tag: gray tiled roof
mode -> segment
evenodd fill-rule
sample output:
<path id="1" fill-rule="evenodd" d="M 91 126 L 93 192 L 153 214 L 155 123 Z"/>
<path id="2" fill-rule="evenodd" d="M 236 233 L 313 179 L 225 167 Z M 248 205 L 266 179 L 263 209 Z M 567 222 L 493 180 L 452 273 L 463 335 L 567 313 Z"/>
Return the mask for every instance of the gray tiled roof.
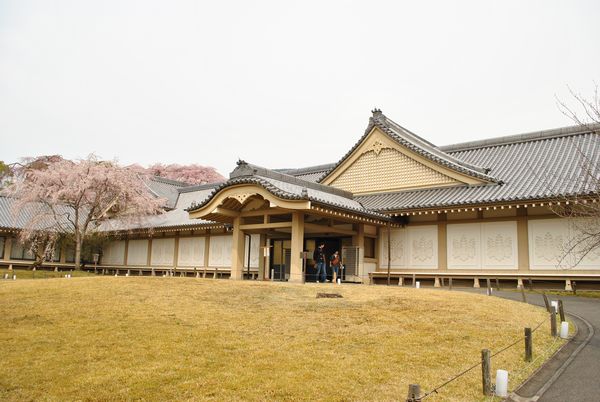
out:
<path id="1" fill-rule="evenodd" d="M 326 164 L 308 167 L 296 169 L 275 169 L 274 171 L 287 174 L 301 179 L 307 181 L 313 182 L 317 182 L 322 176 L 333 168 L 337 164 L 333 163 L 328 163 L 330 164 Z"/>
<path id="2" fill-rule="evenodd" d="M 388 118 L 377 109 L 373 111 L 373 115 L 369 120 L 369 124 L 363 135 L 347 153 L 329 170 L 322 175 L 318 180 L 320 182 L 331 172 L 344 162 L 359 146 L 368 135 L 374 127 L 377 127 L 399 144 L 432 161 L 467 175 L 490 182 L 496 183 L 500 181 L 494 176 L 488 174 L 489 170 L 487 166 L 470 163 L 455 157 L 445 152 L 438 147 L 408 130 Z"/>
<path id="3" fill-rule="evenodd" d="M 135 223 L 130 223 L 126 225 L 116 220 L 103 223 L 101 229 L 103 231 L 114 231 L 129 230 L 153 228 L 157 229 L 176 228 L 180 227 L 184 228 L 197 227 L 208 225 L 215 225 L 215 222 L 199 219 L 190 219 L 186 210 L 192 203 L 204 201 L 212 192 L 215 186 L 214 184 L 206 185 L 182 188 L 173 210 L 167 211 L 163 214 L 146 217 Z"/>
<path id="4" fill-rule="evenodd" d="M 384 194 L 358 196 L 354 198 L 367 208 L 380 211 L 388 211 L 478 204 L 550 199 L 578 194 L 583 195 L 597 190 L 596 185 L 600 180 L 600 135 L 596 133 L 581 133 L 581 128 L 569 128 L 501 138 L 494 140 L 488 140 L 443 147 L 451 156 L 479 166 L 488 166 L 494 176 L 501 180 L 503 184 L 494 184 L 427 189 Z M 596 182 L 586 175 L 595 169 Z"/>
<path id="5" fill-rule="evenodd" d="M 167 201 L 166 207 L 170 209 L 174 208 L 179 194 L 179 189 L 189 186 L 187 183 L 177 181 L 163 178 L 162 177 L 154 176 L 147 180 L 146 179 L 146 184 L 152 194 L 159 198 L 165 198 Z"/>
<path id="6" fill-rule="evenodd" d="M 41 203 L 33 203 L 29 204 L 17 211 L 15 207 L 17 200 L 13 198 L 4 196 L 0 196 L 0 227 L 7 229 L 22 229 L 26 227 L 29 222 L 35 222 L 38 228 L 43 229 L 51 229 L 57 226 L 50 209 Z M 68 220 L 67 216 L 74 216 L 73 212 L 69 207 L 59 206 L 55 209 L 61 225 L 66 228 L 73 226 Z"/>
<path id="7" fill-rule="evenodd" d="M 192 211 L 202 207 L 216 194 L 227 187 L 240 184 L 258 184 L 274 195 L 283 199 L 298 200 L 309 200 L 315 203 L 337 208 L 379 219 L 387 219 L 385 215 L 364 208 L 360 203 L 353 199 L 352 194 L 346 191 L 304 180 L 289 175 L 239 161 L 238 166 L 231 174 L 228 181 L 215 188 L 208 198 L 201 202 L 192 204 L 186 211 Z"/>

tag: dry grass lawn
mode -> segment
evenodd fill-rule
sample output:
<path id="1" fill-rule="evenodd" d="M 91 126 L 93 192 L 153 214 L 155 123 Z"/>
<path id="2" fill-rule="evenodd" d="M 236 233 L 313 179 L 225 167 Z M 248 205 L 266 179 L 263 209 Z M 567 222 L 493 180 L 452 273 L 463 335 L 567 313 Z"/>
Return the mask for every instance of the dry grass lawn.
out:
<path id="1" fill-rule="evenodd" d="M 184 278 L 118 277 L 93 277 L 64 279 L 0 281 L 0 352 L 0 400 L 330 400 L 404 400 L 409 383 L 419 383 L 425 392 L 479 360 L 482 347 L 494 352 L 522 335 L 524 326 L 533 326 L 547 317 L 543 310 L 527 305 L 474 294 L 423 289 L 351 285 L 299 285 Z M 480 380 L 481 370 L 477 368 L 426 400 L 451 401 L 482 400 Z M 538 360 L 515 378 L 515 373 L 527 365 L 522 362 L 523 348 L 520 344 L 493 359 L 493 368 L 507 368 L 511 373 L 511 390 L 544 360 Z M 534 353 L 561 345 L 549 336 L 549 321 L 534 333 Z M 344 299 L 316 299 L 316 292 L 340 291 Z"/>

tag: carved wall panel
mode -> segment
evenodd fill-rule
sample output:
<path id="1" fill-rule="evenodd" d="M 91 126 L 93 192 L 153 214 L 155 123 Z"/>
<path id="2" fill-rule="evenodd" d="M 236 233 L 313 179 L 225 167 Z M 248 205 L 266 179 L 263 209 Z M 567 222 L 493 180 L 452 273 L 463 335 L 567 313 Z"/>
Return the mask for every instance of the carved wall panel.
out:
<path id="1" fill-rule="evenodd" d="M 487 269 L 518 269 L 518 254 L 517 223 L 514 221 L 500 222 L 481 223 L 481 229 L 482 237 L 481 241 L 482 253 L 482 268 Z"/>
<path id="2" fill-rule="evenodd" d="M 147 266 L 148 248 L 148 239 L 139 239 L 137 240 L 129 240 L 127 258 L 127 265 Z"/>
<path id="3" fill-rule="evenodd" d="M 449 269 L 481 268 L 481 225 L 477 223 L 467 224 L 447 224 L 447 263 Z"/>
<path id="4" fill-rule="evenodd" d="M 567 220 L 563 219 L 545 219 L 541 220 L 528 220 L 530 264 L 530 269 L 534 270 L 539 269 L 554 269 L 567 268 L 569 264 L 568 258 L 561 263 L 561 256 L 566 252 L 566 248 L 569 236 L 569 226 Z"/>
<path id="5" fill-rule="evenodd" d="M 417 226 L 391 230 L 391 268 L 397 269 L 404 268 L 410 269 L 415 268 L 422 268 L 437 269 L 438 260 L 437 251 L 437 225 L 427 225 L 425 226 Z M 380 244 L 380 261 L 379 265 L 380 269 L 387 269 L 387 254 L 388 250 L 387 235 L 387 231 L 385 228 L 381 230 Z"/>
<path id="6" fill-rule="evenodd" d="M 101 264 L 108 265 L 124 265 L 125 249 L 125 241 L 121 240 L 119 241 L 112 241 L 106 245 L 103 249 Z"/>
<path id="7" fill-rule="evenodd" d="M 177 265 L 183 267 L 203 267 L 204 263 L 205 237 L 188 237 L 179 239 L 178 261 Z"/>
<path id="8" fill-rule="evenodd" d="M 231 268 L 232 235 L 226 235 L 224 236 L 211 236 L 210 240 L 209 253 L 209 267 L 224 267 Z"/>
<path id="9" fill-rule="evenodd" d="M 574 219 L 558 218 L 554 219 L 533 220 L 529 221 L 529 242 L 530 264 L 532 270 L 541 269 L 566 269 L 587 270 L 600 269 L 600 247 L 593 248 L 589 246 L 594 243 L 586 240 L 585 232 L 597 232 L 597 228 L 600 223 L 597 219 L 588 219 L 584 218 Z"/>
<path id="10" fill-rule="evenodd" d="M 162 238 L 160 239 L 153 239 L 152 243 L 151 258 L 151 265 L 156 266 L 174 266 L 174 252 L 175 238 Z"/>
<path id="11" fill-rule="evenodd" d="M 408 268 L 425 268 L 438 269 L 438 256 L 437 225 L 428 225 L 426 226 L 416 226 L 407 228 L 408 240 Z"/>
<path id="12" fill-rule="evenodd" d="M 406 267 L 407 259 L 407 247 L 406 240 L 407 236 L 406 229 L 400 229 L 396 228 L 391 230 L 391 242 L 390 246 L 391 252 L 391 268 L 402 268 Z M 383 228 L 380 233 L 381 235 L 379 244 L 380 246 L 380 268 L 387 269 L 388 263 L 388 252 L 387 229 Z"/>

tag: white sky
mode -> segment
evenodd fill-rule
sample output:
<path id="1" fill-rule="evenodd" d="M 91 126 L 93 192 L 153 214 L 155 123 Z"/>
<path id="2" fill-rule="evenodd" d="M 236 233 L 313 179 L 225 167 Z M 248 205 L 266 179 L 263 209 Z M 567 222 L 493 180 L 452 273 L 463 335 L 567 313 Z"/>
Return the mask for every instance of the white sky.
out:
<path id="1" fill-rule="evenodd" d="M 69 158 L 84 157 L 92 151 L 107 159 L 117 158 L 123 163 L 197 163 L 216 167 L 225 176 L 234 168 L 238 157 L 269 168 L 300 167 L 337 161 L 362 135 L 373 107 L 379 107 L 391 119 L 438 145 L 546 129 L 573 124 L 557 110 L 555 96 L 570 101 L 566 85 L 589 96 L 595 81 L 600 83 L 600 1 L 362 1 L 98 1 L 0 1 L 0 159 L 10 162 L 22 157 L 57 153 Z"/>

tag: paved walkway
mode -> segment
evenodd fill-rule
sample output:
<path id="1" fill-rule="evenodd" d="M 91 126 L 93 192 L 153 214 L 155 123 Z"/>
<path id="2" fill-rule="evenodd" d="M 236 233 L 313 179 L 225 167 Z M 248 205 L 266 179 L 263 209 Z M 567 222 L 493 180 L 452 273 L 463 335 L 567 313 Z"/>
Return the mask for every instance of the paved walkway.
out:
<path id="1" fill-rule="evenodd" d="M 518 402 L 532 401 L 551 402 L 595 402 L 600 401 L 600 299 L 567 296 L 562 298 L 565 310 L 580 329 L 574 339 L 549 361 L 531 378 L 512 395 L 508 400 Z M 521 301 L 522 297 L 520 292 L 494 292 L 494 296 Z M 527 301 L 532 304 L 544 306 L 543 297 L 538 294 L 527 293 Z M 549 295 L 550 300 L 555 300 L 557 296 Z"/>

